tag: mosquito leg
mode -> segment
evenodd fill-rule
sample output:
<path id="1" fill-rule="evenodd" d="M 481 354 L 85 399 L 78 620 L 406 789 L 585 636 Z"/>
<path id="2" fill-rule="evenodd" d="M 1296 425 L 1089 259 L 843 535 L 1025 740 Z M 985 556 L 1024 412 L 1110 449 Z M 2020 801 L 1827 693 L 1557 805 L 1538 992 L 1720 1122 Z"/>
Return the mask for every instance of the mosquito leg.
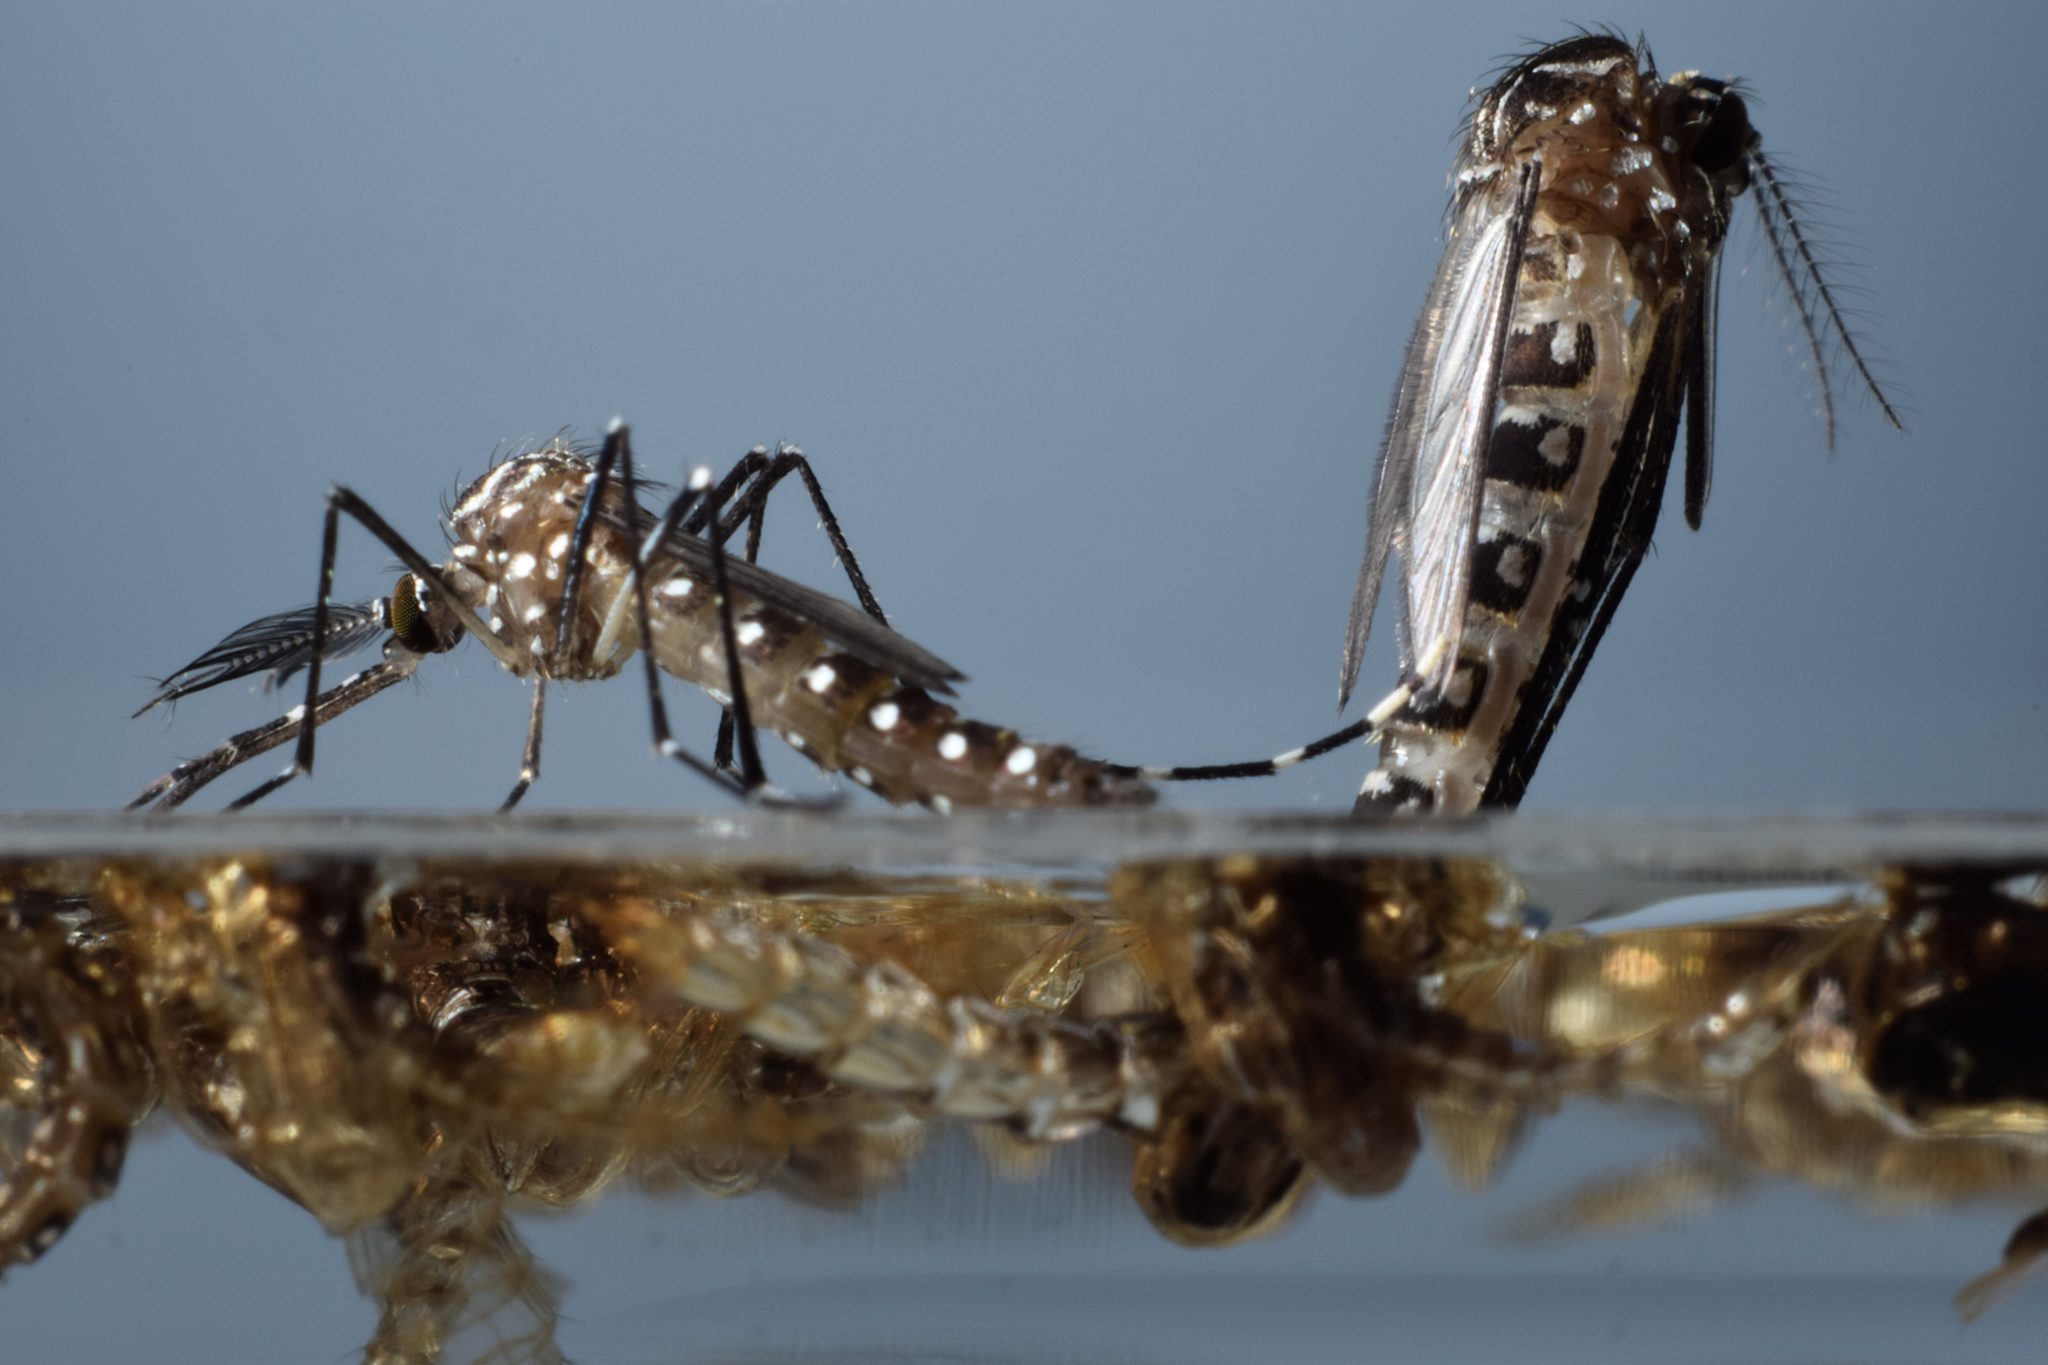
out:
<path id="1" fill-rule="evenodd" d="M 714 766 L 723 772 L 734 773 L 738 771 L 734 761 L 734 741 L 735 727 L 732 711 L 722 708 L 716 731 L 712 761 Z"/>
<path id="2" fill-rule="evenodd" d="M 321 552 L 312 638 L 314 642 L 306 669 L 305 699 L 298 711 L 298 716 L 311 718 L 316 716 L 320 690 L 319 683 L 323 663 L 338 538 L 339 508 L 331 495 L 324 514 Z M 228 809 L 240 809 L 253 804 L 302 774 L 310 775 L 313 769 L 317 723 L 300 725 L 292 764 L 280 773 L 231 803 Z"/>
<path id="3" fill-rule="evenodd" d="M 229 809 L 241 809 L 255 803 L 302 774 L 309 775 L 313 769 L 316 731 L 319 723 L 319 684 L 331 610 L 331 594 L 340 516 L 345 512 L 389 548 L 424 585 L 431 590 L 465 628 L 478 637 L 501 663 L 518 671 L 519 657 L 450 586 L 440 571 L 367 503 L 346 487 L 336 486 L 329 491 L 324 518 L 320 570 L 314 610 L 312 639 L 317 642 L 307 661 L 305 702 L 298 714 L 315 717 L 313 723 L 300 727 L 292 766 L 230 804 Z M 431 648 L 451 648 L 457 635 Z"/>
<path id="4" fill-rule="evenodd" d="M 711 522 L 717 521 L 717 538 L 721 544 L 728 542 L 744 519 L 748 532 L 743 555 L 748 563 L 758 563 L 768 500 L 775 487 L 788 472 L 782 450 L 772 459 L 765 448 L 756 446 L 740 459 L 719 482 L 708 499 L 693 513 L 685 529 L 702 536 Z M 721 771 L 739 774 L 734 759 L 735 724 L 731 710 L 722 707 L 716 731 L 712 761 Z M 714 518 L 714 505 L 727 508 L 724 518 Z M 855 578 L 858 589 L 865 590 L 865 581 Z"/>
<path id="5" fill-rule="evenodd" d="M 744 519 L 750 529 L 745 556 L 749 563 L 757 562 L 762 523 L 768 498 L 776 486 L 793 473 L 799 477 L 820 520 L 820 524 L 862 608 L 883 625 L 890 624 L 845 537 L 838 520 L 807 457 L 795 446 L 782 446 L 772 457 L 760 446 L 749 452 L 719 484 L 715 503 L 724 507 L 717 539 L 729 540 Z M 687 522 L 685 529 L 702 535 L 708 520 L 709 503 Z M 745 492 L 735 492 L 744 482 Z"/>
<path id="6" fill-rule="evenodd" d="M 719 615 L 731 712 L 735 718 L 740 760 L 737 775 L 705 765 L 674 742 L 660 696 L 659 681 L 652 649 L 642 648 L 649 690 L 651 717 L 658 751 L 674 757 L 745 798 L 798 808 L 828 808 L 839 804 L 836 797 L 814 802 L 784 796 L 769 785 L 760 758 L 739 652 L 731 602 L 731 591 L 722 542 L 716 535 L 707 539 L 710 575 Z M 673 501 L 643 546 L 634 542 L 631 570 L 634 587 L 634 608 L 644 647 L 651 639 L 650 612 L 642 563 L 680 531 L 688 514 L 702 501 L 709 507 L 704 525 L 718 524 L 719 505 L 708 469 L 698 469 Z M 607 452 L 617 445 L 617 459 L 631 501 L 634 476 L 628 429 L 617 421 L 607 439 Z"/>
<path id="7" fill-rule="evenodd" d="M 673 501 L 644 547 L 631 533 L 627 535 L 634 611 L 642 645 L 641 652 L 656 752 L 672 758 L 731 794 L 744 798 L 764 784 L 756 754 L 753 780 L 737 779 L 693 755 L 674 740 L 661 692 L 659 673 L 650 644 L 652 636 L 644 561 L 667 537 L 709 486 L 708 471 L 701 471 Z M 637 489 L 630 449 L 630 431 L 622 419 L 612 422 L 577 527 L 582 533 L 615 465 L 619 467 L 628 509 L 636 506 Z M 570 568 L 565 573 L 565 594 L 583 552 L 572 539 Z M 728 641 L 730 674 L 737 684 L 737 662 Z M 714 557 L 717 580 L 723 593 L 723 559 Z M 743 693 L 735 686 L 734 700 L 744 707 Z"/>
<path id="8" fill-rule="evenodd" d="M 153 803 L 156 811 L 175 809 L 214 780 L 247 761 L 284 744 L 298 734 L 304 712 L 296 708 L 293 712 L 234 736 L 207 754 L 180 764 L 148 786 L 125 807 L 131 811 Z M 315 726 L 325 723 L 412 674 L 420 657 L 407 653 L 391 661 L 381 662 L 347 679 L 318 698 L 312 713 Z"/>
<path id="9" fill-rule="evenodd" d="M 319 681 L 324 659 L 327 624 L 331 608 L 333 577 L 338 544 L 339 509 L 331 497 L 323 516 L 322 544 L 313 630 L 314 645 L 306 668 L 306 688 L 302 714 L 309 718 L 314 715 L 320 690 Z M 291 773 L 275 781 L 278 786 L 300 772 L 310 775 L 313 769 L 316 724 L 301 725 Z M 269 785 L 264 788 L 236 805 L 252 803 Z"/>
<path id="10" fill-rule="evenodd" d="M 736 780 L 744 792 L 757 792 L 769 786 L 739 680 L 739 655 L 727 599 L 723 545 L 738 530 L 742 520 L 749 523 L 748 564 L 760 556 L 760 517 L 776 484 L 797 472 L 811 491 L 811 501 L 868 615 L 890 624 L 849 547 L 838 520 L 801 450 L 787 445 L 773 455 L 756 445 L 713 487 L 710 477 L 695 477 L 675 499 L 641 552 L 641 560 L 651 556 L 658 546 L 679 532 L 706 539 L 718 590 L 732 701 L 721 718 L 712 766 Z M 594 492 L 613 467 L 631 470 L 631 448 L 614 453 L 609 439 L 597 460 L 601 475 L 592 485 Z M 678 755 L 665 709 L 655 705 L 655 743 Z M 746 718 L 739 763 L 733 762 L 734 710 Z M 647 639 L 647 623 L 642 616 L 641 639 Z M 737 505 L 727 509 L 727 499 L 737 499 Z M 704 534 L 715 525 L 718 534 Z M 646 667 L 653 678 L 653 660 Z"/>
<path id="11" fill-rule="evenodd" d="M 518 804 L 539 775 L 546 682 L 546 678 L 536 677 L 534 681 L 534 693 L 519 779 L 498 809 L 500 814 L 510 811 Z"/>
<path id="12" fill-rule="evenodd" d="M 623 422 L 615 419 L 599 455 L 574 527 L 563 576 L 557 632 L 553 655 L 558 660 L 568 657 L 574 652 L 578 613 L 574 610 L 597 509 L 601 503 L 623 444 Z M 632 513 L 632 488 L 629 481 L 627 488 L 627 511 Z"/>
<path id="13" fill-rule="evenodd" d="M 781 475 L 770 475 L 767 446 L 753 446 L 724 476 L 712 495 L 730 510 L 719 526 L 719 542 L 730 541 L 742 515 L 748 523 L 748 547 L 744 551 L 750 565 L 758 565 L 762 551 L 762 530 L 768 521 L 768 499 Z M 711 760 L 720 772 L 739 773 L 733 759 L 733 711 L 719 707 L 719 735 L 711 747 Z M 689 519 L 700 533 L 711 515 L 710 500 Z M 742 482 L 749 487 L 742 496 L 753 512 L 740 512 L 735 493 Z"/>
<path id="14" fill-rule="evenodd" d="M 1270 758 L 1220 764 L 1156 767 L 1104 763 L 1103 768 L 1112 775 L 1154 782 L 1185 782 L 1226 780 L 1272 776 L 1299 764 L 1347 746 L 1373 732 L 1375 726 L 1371 720 L 1361 720 L 1307 744 Z"/>
<path id="15" fill-rule="evenodd" d="M 712 581 L 719 612 L 730 694 L 729 711 L 739 718 L 741 763 L 737 776 L 703 764 L 676 744 L 669 727 L 651 647 L 650 614 L 642 561 L 684 524 L 685 517 L 701 501 L 709 510 L 708 524 L 717 520 L 718 505 L 708 470 L 700 467 L 672 502 L 644 548 L 634 543 L 631 565 L 634 587 L 634 605 L 640 630 L 657 748 L 749 796 L 767 787 L 746 698 L 730 604 L 730 592 L 722 543 L 714 535 L 708 542 Z M 623 422 L 615 421 L 600 459 L 600 475 L 593 483 L 593 498 L 603 481 L 609 456 L 622 467 L 630 504 L 634 477 L 629 432 Z"/>
<path id="16" fill-rule="evenodd" d="M 1378 702 L 1363 719 L 1273 758 L 1220 764 L 1161 767 L 1108 764 L 1101 765 L 1111 775 L 1155 782 L 1185 782 L 1267 777 L 1349 745 L 1376 733 L 1418 694 L 1426 689 L 1425 679 L 1434 673 L 1448 644 L 1440 639 L 1398 686 Z"/>
<path id="17" fill-rule="evenodd" d="M 731 698 L 727 708 L 736 736 L 741 780 L 750 794 L 767 786 L 742 673 L 722 536 L 708 536 L 709 557 Z M 706 505 L 711 523 L 717 523 L 720 509 L 714 491 Z"/>
<path id="18" fill-rule="evenodd" d="M 683 529 L 702 535 L 712 520 L 711 507 L 724 506 L 716 537 L 721 543 L 730 539 L 744 520 L 748 531 L 744 554 L 747 563 L 757 563 L 769 496 L 793 472 L 802 480 L 826 536 L 862 608 L 885 627 L 890 622 L 870 586 L 811 465 L 800 449 L 785 444 L 771 457 L 763 446 L 748 452 L 720 482 L 711 499 L 691 516 Z M 721 715 L 712 762 L 722 770 L 733 771 L 733 720 L 729 710 Z"/>

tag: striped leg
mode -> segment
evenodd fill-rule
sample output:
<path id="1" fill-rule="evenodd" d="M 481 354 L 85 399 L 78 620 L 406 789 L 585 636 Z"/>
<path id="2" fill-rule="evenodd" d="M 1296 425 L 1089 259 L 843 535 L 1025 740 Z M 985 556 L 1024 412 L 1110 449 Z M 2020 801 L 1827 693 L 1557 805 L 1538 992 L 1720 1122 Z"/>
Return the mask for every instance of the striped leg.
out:
<path id="1" fill-rule="evenodd" d="M 1441 640 L 1421 660 L 1414 670 L 1359 721 L 1272 758 L 1220 764 L 1162 767 L 1104 764 L 1104 768 L 1110 775 L 1154 782 L 1185 782 L 1267 777 L 1377 734 L 1389 720 L 1416 697 L 1440 660 L 1445 644 Z"/>
<path id="2" fill-rule="evenodd" d="M 683 523 L 683 530 L 702 535 L 715 520 L 718 542 L 728 541 L 744 521 L 748 531 L 744 552 L 745 562 L 757 564 L 768 499 L 778 484 L 792 474 L 800 477 L 826 536 L 862 608 L 884 627 L 890 624 L 841 529 L 840 524 L 806 456 L 795 446 L 781 445 L 772 457 L 765 447 L 756 447 L 743 456 L 718 484 L 710 499 Z M 733 771 L 734 720 L 730 709 L 721 714 L 712 763 L 723 771 Z M 723 516 L 715 515 L 712 508 L 723 505 Z"/>

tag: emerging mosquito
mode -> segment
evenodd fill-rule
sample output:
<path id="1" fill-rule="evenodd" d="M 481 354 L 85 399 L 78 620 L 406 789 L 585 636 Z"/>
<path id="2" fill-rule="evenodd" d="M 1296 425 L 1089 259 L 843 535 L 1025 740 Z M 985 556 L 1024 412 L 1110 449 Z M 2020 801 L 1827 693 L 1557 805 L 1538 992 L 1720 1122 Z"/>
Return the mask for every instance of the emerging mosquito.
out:
<path id="1" fill-rule="evenodd" d="M 656 748 L 736 796 L 783 800 L 767 784 L 755 739 L 756 723 L 772 729 L 817 765 L 897 803 L 916 801 L 943 814 L 958 806 L 1134 805 L 1154 799 L 1150 783 L 1268 775 L 1368 734 L 1373 717 L 1275 759 L 1194 767 L 1146 768 L 1107 763 L 963 717 L 940 699 L 964 675 L 935 655 L 890 629 L 804 456 L 792 448 L 754 451 L 716 485 L 702 468 L 658 517 L 640 505 L 627 426 L 615 422 L 595 459 L 560 440 L 500 462 L 461 493 L 449 512 L 450 559 L 435 567 L 353 491 L 338 487 L 328 495 L 316 605 L 246 624 L 166 679 L 137 715 L 167 701 L 250 674 L 306 675 L 304 705 L 171 770 L 129 804 L 171 809 L 238 764 L 297 738 L 293 765 L 231 804 L 245 807 L 312 768 L 316 728 L 410 675 L 424 658 L 475 634 L 508 670 L 535 683 L 521 773 L 501 809 L 515 806 L 538 775 L 546 684 L 613 677 L 641 650 Z M 791 472 L 800 475 L 861 603 L 858 608 L 754 565 L 767 494 Z M 407 566 L 390 597 L 339 606 L 330 601 L 339 519 L 345 513 L 371 531 Z M 697 685 L 728 709 L 731 724 L 709 762 L 684 749 L 671 735 L 656 669 Z M 321 692 L 322 660 L 366 645 L 385 635 L 382 661 Z M 751 525 L 746 558 L 734 561 L 723 547 L 744 520 Z M 737 740 L 737 766 L 725 740 Z"/>
<path id="2" fill-rule="evenodd" d="M 1362 786 L 1357 807 L 1457 810 L 1516 805 L 1650 541 L 1683 411 L 1686 415 L 1685 518 L 1696 530 L 1709 492 L 1717 270 L 1734 200 L 1752 187 L 1772 259 L 1789 287 L 1821 387 L 1830 445 L 1834 422 L 1826 352 L 1837 349 L 1895 428 L 1900 418 L 1873 375 L 1734 84 L 1687 71 L 1660 79 L 1647 48 L 1597 32 L 1555 43 L 1517 61 L 1477 100 L 1454 167 L 1450 238 L 1405 357 L 1370 504 L 1368 535 L 1343 650 L 1340 703 L 1353 691 L 1390 553 L 1403 559 L 1403 669 L 1420 684 L 1384 728 L 1381 758 Z"/>

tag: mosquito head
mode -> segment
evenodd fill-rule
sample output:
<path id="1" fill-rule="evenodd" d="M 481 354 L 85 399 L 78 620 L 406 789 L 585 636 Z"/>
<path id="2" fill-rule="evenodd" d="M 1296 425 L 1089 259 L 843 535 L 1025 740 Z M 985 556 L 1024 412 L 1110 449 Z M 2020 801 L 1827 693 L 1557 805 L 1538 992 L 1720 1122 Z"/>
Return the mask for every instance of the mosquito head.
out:
<path id="1" fill-rule="evenodd" d="M 1727 202 L 1750 187 L 1752 155 L 1762 143 L 1749 119 L 1746 101 L 1730 82 L 1683 71 L 1673 76 L 1662 91 L 1659 123 L 1680 154 L 1705 177 L 1724 211 Z"/>
<path id="2" fill-rule="evenodd" d="M 447 652 L 459 643 L 464 633 L 454 614 L 431 586 L 413 573 L 406 573 L 398 579 L 390 599 L 390 626 L 396 643 L 416 655 Z"/>

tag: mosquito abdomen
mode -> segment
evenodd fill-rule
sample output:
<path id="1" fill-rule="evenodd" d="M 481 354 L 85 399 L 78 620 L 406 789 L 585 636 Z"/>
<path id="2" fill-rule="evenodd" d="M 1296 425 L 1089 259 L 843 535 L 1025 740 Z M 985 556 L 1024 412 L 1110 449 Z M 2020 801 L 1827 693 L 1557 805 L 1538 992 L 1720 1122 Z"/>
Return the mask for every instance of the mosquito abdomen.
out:
<path id="1" fill-rule="evenodd" d="M 1388 722 L 1380 762 L 1361 791 L 1362 804 L 1461 812 L 1479 806 L 1528 685 L 1578 582 L 1581 556 L 1614 472 L 1616 448 L 1641 378 L 1648 337 L 1655 328 L 1615 240 L 1562 230 L 1539 209 L 1517 284 L 1517 298 L 1500 375 L 1500 406 L 1483 454 L 1485 474 L 1459 658 L 1444 689 L 1420 694 Z"/>
<path id="2" fill-rule="evenodd" d="M 1441 423 L 1427 406 L 1398 401 L 1388 458 L 1429 492 L 1447 470 L 1478 469 L 1477 494 L 1391 509 L 1403 521 L 1395 536 L 1376 528 L 1372 542 L 1437 549 L 1408 564 L 1410 623 L 1455 605 L 1413 649 L 1449 658 L 1441 685 L 1425 687 L 1388 719 L 1380 761 L 1361 789 L 1358 807 L 1469 811 L 1481 805 L 1516 805 L 1603 622 L 1648 544 L 1683 403 L 1690 401 L 1699 499 L 1704 500 L 1714 270 L 1732 199 L 1746 188 L 1756 136 L 1729 85 L 1684 73 L 1662 81 L 1637 47 L 1609 34 L 1584 34 L 1519 61 L 1480 100 L 1457 163 L 1453 237 L 1432 296 L 1451 319 L 1496 315 L 1472 299 L 1513 301 L 1492 367 L 1478 362 L 1481 339 L 1428 315 L 1401 392 L 1430 392 L 1439 376 L 1454 379 L 1458 402 L 1493 404 L 1483 439 L 1462 444 L 1465 427 Z M 1461 245 L 1484 242 L 1505 223 L 1515 250 L 1505 271 L 1475 270 Z"/>
<path id="3" fill-rule="evenodd" d="M 1109 772 L 1065 746 L 1034 743 L 1007 729 L 964 719 L 953 707 L 831 644 L 817 631 L 734 591 L 735 639 L 754 723 L 777 734 L 825 771 L 839 773 L 896 804 L 918 802 L 943 813 L 957 807 L 1148 805 L 1155 795 L 1148 784 Z M 707 586 L 674 571 L 651 577 L 651 645 L 659 666 L 725 702 L 726 674 L 715 601 Z"/>

